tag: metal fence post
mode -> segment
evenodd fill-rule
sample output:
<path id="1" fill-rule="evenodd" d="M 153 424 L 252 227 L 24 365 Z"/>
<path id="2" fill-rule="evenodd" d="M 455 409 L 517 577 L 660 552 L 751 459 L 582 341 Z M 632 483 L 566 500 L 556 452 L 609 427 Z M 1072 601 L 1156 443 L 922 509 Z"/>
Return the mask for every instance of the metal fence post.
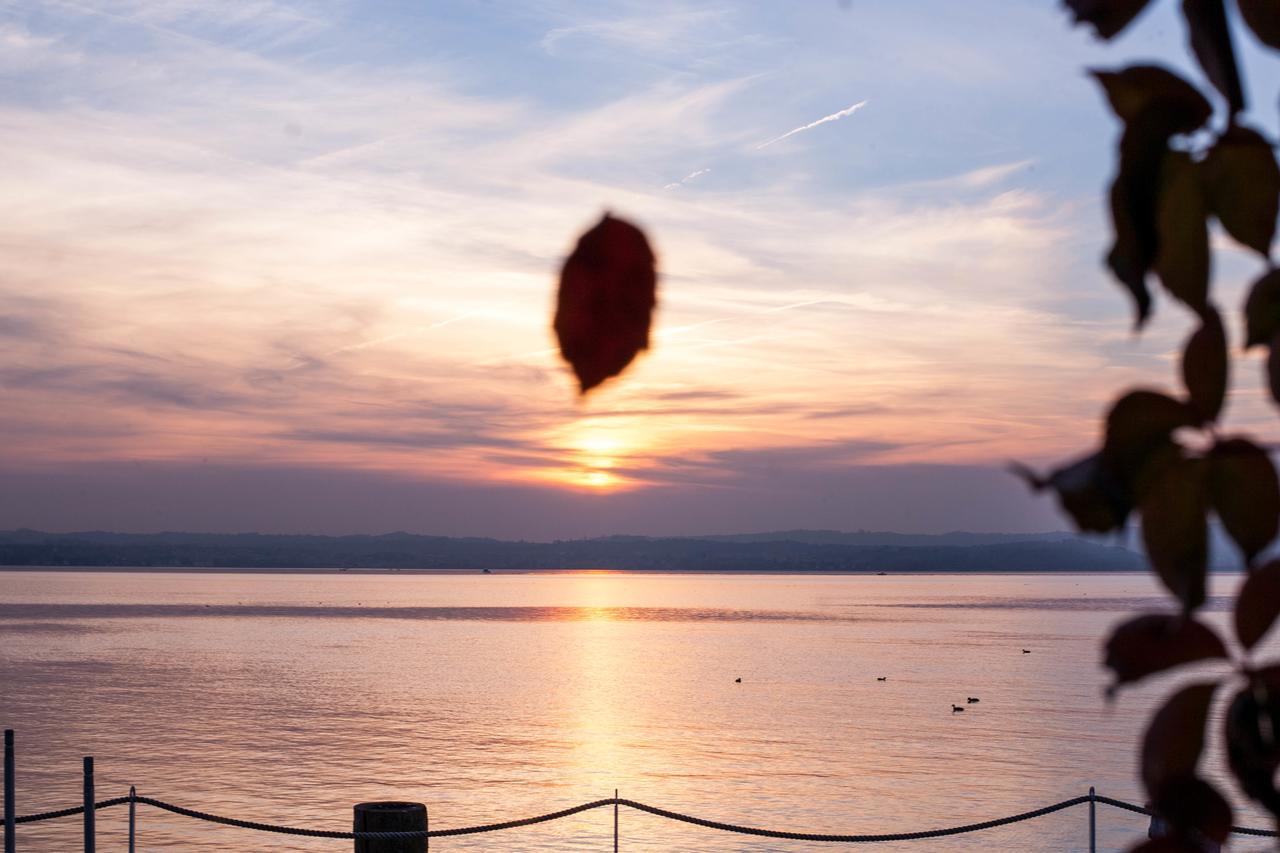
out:
<path id="1" fill-rule="evenodd" d="M 131 786 L 129 792 L 129 808 L 128 831 L 128 849 L 129 853 L 135 853 L 136 813 L 136 788 Z"/>
<path id="2" fill-rule="evenodd" d="M 618 853 L 619 847 L 619 828 L 618 821 L 619 815 L 618 794 L 618 790 L 615 789 L 613 809 L 614 853 Z"/>
<path id="3" fill-rule="evenodd" d="M 1092 785 L 1089 790 L 1089 847 L 1090 853 L 1096 853 L 1096 808 L 1095 789 Z"/>
<path id="4" fill-rule="evenodd" d="M 95 827 L 96 812 L 95 806 L 93 757 L 89 756 L 83 758 L 83 804 L 84 848 L 85 853 L 95 853 L 96 848 Z"/>
<path id="5" fill-rule="evenodd" d="M 428 829 L 427 807 L 422 803 L 394 802 L 368 802 L 355 805 L 353 826 L 354 832 L 422 832 Z M 428 841 L 425 837 L 394 839 L 370 839 L 356 838 L 354 846 L 355 853 L 427 853 Z"/>
<path id="6" fill-rule="evenodd" d="M 15 853 L 16 843 L 15 763 L 14 744 L 14 730 L 6 729 L 4 733 L 4 847 L 5 853 Z"/>

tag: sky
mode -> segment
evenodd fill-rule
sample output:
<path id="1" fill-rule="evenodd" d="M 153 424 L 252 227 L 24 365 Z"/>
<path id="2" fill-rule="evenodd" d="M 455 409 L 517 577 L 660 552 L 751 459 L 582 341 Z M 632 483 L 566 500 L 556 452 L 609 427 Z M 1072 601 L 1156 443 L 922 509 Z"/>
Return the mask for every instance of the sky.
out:
<path id="1" fill-rule="evenodd" d="M 793 4 L 678 0 L 224 0 L 0 0 L 0 350 L 0 529 L 353 533 L 395 531 L 546 539 L 615 533 L 684 534 L 796 528 L 1024 531 L 1064 529 L 1059 512 L 1004 471 L 1010 459 L 1046 466 L 1091 448 L 1108 402 L 1134 384 L 1176 390 L 1177 348 L 1193 326 L 1183 308 L 1164 300 L 1149 330 L 1135 336 L 1129 303 L 1099 264 L 1108 239 L 1103 200 L 1118 128 L 1084 69 L 1159 60 L 1202 82 L 1188 58 L 1176 3 L 1160 0 L 1117 42 L 1100 45 L 1053 2 L 836 0 Z M 660 294 L 652 347 L 621 377 L 580 400 L 549 328 L 558 268 L 578 237 L 607 210 L 646 229 L 660 262 Z M 1229 422 L 1265 437 L 1273 422 L 1253 355 L 1236 362 Z M 1217 292 L 1239 344 L 1238 304 L 1260 263 L 1215 233 Z M 1280 75 L 1246 32 L 1236 32 L 1260 126 L 1273 136 Z"/>

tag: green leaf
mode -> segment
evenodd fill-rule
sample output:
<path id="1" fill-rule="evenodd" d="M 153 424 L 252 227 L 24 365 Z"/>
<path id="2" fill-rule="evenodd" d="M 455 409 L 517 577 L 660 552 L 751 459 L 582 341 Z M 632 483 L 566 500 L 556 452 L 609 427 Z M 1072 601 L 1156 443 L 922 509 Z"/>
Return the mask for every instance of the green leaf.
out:
<path id="1" fill-rule="evenodd" d="M 1228 101 L 1232 115 L 1245 109 L 1245 102 L 1229 29 L 1223 0 L 1183 0 L 1183 13 L 1188 26 L 1190 43 L 1194 54 L 1209 79 Z"/>
<path id="2" fill-rule="evenodd" d="M 1266 344 L 1280 331 L 1280 270 L 1271 269 L 1256 281 L 1251 287 L 1244 309 L 1246 323 L 1245 348 Z"/>
<path id="3" fill-rule="evenodd" d="M 1209 311 L 1207 300 L 1210 271 L 1210 255 L 1207 222 L 1208 208 L 1199 167 L 1186 153 L 1169 151 L 1164 153 L 1157 204 L 1157 252 L 1154 267 L 1168 292 L 1203 317 Z"/>
<path id="4" fill-rule="evenodd" d="M 1225 719 L 1225 729 L 1228 764 L 1244 793 L 1280 817 L 1280 794 L 1274 784 L 1275 773 L 1280 764 L 1280 742 L 1276 739 L 1280 731 L 1280 674 L 1275 667 L 1269 667 L 1253 674 L 1249 685 L 1237 693 L 1228 707 Z"/>
<path id="5" fill-rule="evenodd" d="M 1280 482 L 1269 453 L 1245 438 L 1232 438 L 1217 442 L 1209 454 L 1209 488 L 1212 505 L 1230 536 L 1240 548 L 1248 564 L 1273 541 L 1280 530 Z"/>
<path id="6" fill-rule="evenodd" d="M 1201 423 L 1215 421 L 1220 415 L 1225 399 L 1228 382 L 1229 361 L 1225 331 L 1219 313 L 1211 307 L 1207 307 L 1201 326 L 1190 336 L 1184 348 L 1181 368 L 1184 384 L 1187 389 L 1190 403 Z"/>
<path id="7" fill-rule="evenodd" d="M 1208 488 L 1206 460 L 1178 457 L 1159 471 L 1139 504 L 1142 521 L 1143 540 L 1152 566 L 1168 590 L 1180 600 L 1187 611 L 1194 610 L 1204 603 L 1208 553 Z"/>
<path id="8" fill-rule="evenodd" d="M 1141 753 L 1142 778 L 1148 792 L 1153 799 L 1171 781 L 1193 777 L 1204 745 L 1205 724 L 1217 683 L 1199 683 L 1184 687 L 1172 695 L 1153 716 L 1146 730 Z"/>
<path id="9" fill-rule="evenodd" d="M 1226 659 L 1226 648 L 1215 632 L 1207 625 L 1188 616 L 1162 613 L 1151 613 L 1132 618 L 1115 628 L 1105 645 L 1104 665 L 1113 671 L 1117 685 L 1128 684 L 1184 664 L 1211 659 Z"/>
<path id="10" fill-rule="evenodd" d="M 1237 0 L 1237 4 L 1242 15 L 1248 26 L 1263 43 L 1274 48 L 1280 48 L 1280 5 L 1274 0 Z"/>
<path id="11" fill-rule="evenodd" d="M 1065 4 L 1074 14 L 1076 24 L 1085 23 L 1093 26 L 1098 36 L 1105 39 L 1111 39 L 1126 27 L 1148 4 L 1149 0 L 1065 0 Z"/>
<path id="12" fill-rule="evenodd" d="M 1269 630 L 1280 615 L 1280 562 L 1274 560 L 1249 573 L 1237 596 L 1234 614 L 1235 631 L 1242 645 L 1247 649 L 1252 649 Z"/>
<path id="13" fill-rule="evenodd" d="M 652 313 L 656 305 L 656 276 L 654 255 L 643 233 L 631 224 L 606 214 L 596 226 L 582 236 L 562 271 L 554 326 L 562 354 L 574 370 L 584 393 L 625 369 L 639 352 L 648 348 Z"/>
<path id="14" fill-rule="evenodd" d="M 1280 201 L 1280 170 L 1271 147 L 1265 139 L 1255 131 L 1241 126 L 1232 126 L 1224 133 L 1210 150 L 1204 162 L 1205 180 L 1210 208 L 1233 239 L 1268 257 L 1276 228 L 1277 212 Z"/>

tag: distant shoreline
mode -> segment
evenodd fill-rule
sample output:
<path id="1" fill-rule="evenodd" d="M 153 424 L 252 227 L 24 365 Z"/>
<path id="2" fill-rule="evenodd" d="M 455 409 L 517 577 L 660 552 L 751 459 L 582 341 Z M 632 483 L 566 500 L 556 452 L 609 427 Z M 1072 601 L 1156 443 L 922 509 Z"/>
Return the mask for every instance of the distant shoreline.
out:
<path id="1" fill-rule="evenodd" d="M 856 576 L 885 577 L 954 575 L 975 576 L 1031 576 L 1054 575 L 1146 575 L 1145 570 L 1075 569 L 1029 570 L 1025 569 L 991 570 L 945 569 L 880 571 L 856 569 L 798 570 L 708 569 L 658 569 L 578 568 L 558 569 L 533 568 L 529 569 L 490 569 L 487 574 L 491 576 L 564 575 L 696 575 L 805 577 L 810 576 Z M 294 575 L 413 576 L 435 575 L 454 576 L 486 575 L 486 571 L 477 569 L 403 568 L 358 568 L 312 567 L 308 568 L 262 567 L 66 566 L 16 566 L 0 565 L 0 573 L 108 573 Z M 1242 574 L 1240 570 L 1214 569 L 1213 574 Z"/>
<path id="2" fill-rule="evenodd" d="M 572 571 L 613 571 L 688 574 L 841 575 L 994 573 L 1079 573 L 1143 571 L 1143 558 L 1119 540 L 1090 539 L 1061 534 L 951 534 L 923 535 L 875 532 L 791 531 L 706 537 L 661 537 L 617 536 L 549 542 L 444 537 L 397 533 L 374 536 L 333 536 L 187 533 L 127 534 L 96 532 L 57 534 L 21 530 L 0 532 L 0 567 L 78 571 L 244 571 L 290 573 L 306 572 L 375 574 Z M 1214 560 L 1232 569 L 1236 561 Z"/>

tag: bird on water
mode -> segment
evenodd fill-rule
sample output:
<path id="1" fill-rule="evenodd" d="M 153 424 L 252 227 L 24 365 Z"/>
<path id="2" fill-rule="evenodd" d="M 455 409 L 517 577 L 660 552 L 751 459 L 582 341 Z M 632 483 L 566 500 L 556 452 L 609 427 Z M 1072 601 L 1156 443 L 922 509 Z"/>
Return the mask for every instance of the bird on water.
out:
<path id="1" fill-rule="evenodd" d="M 964 707 L 952 704 L 951 709 L 952 707 L 952 713 L 962 712 L 965 710 Z"/>

